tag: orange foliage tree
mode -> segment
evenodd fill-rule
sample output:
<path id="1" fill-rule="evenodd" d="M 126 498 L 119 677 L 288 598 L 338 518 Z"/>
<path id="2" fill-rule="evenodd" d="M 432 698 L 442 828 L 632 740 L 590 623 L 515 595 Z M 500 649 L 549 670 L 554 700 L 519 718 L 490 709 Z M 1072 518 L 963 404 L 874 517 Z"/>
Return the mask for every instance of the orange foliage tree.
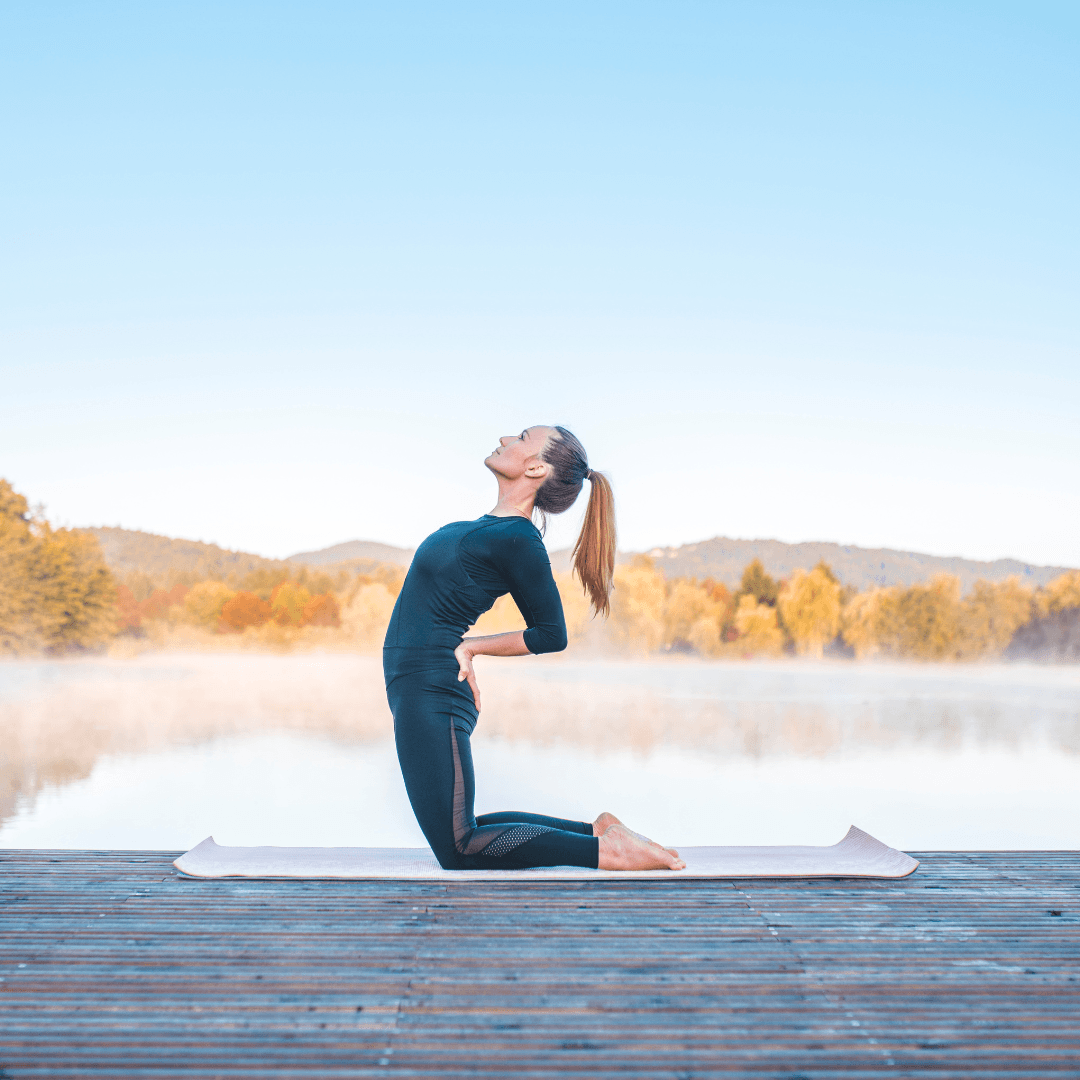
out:
<path id="1" fill-rule="evenodd" d="M 249 627 L 257 627 L 268 621 L 272 614 L 271 604 L 253 593 L 241 591 L 226 600 L 222 607 L 219 628 L 223 632 L 240 632 Z"/>
<path id="2" fill-rule="evenodd" d="M 302 613 L 301 625 L 309 625 L 319 627 L 339 627 L 341 623 L 339 601 L 331 594 L 327 593 L 313 597 L 305 606 Z"/>
<path id="3" fill-rule="evenodd" d="M 117 600 L 118 622 L 121 631 L 132 632 L 137 631 L 141 626 L 142 617 L 139 604 L 136 600 L 130 588 L 126 585 L 121 584 L 117 586 Z"/>
<path id="4" fill-rule="evenodd" d="M 139 611 L 142 618 L 151 619 L 159 619 L 165 615 L 172 606 L 183 604 L 189 590 L 187 586 L 182 584 L 176 584 L 171 589 L 156 588 L 139 606 Z"/>

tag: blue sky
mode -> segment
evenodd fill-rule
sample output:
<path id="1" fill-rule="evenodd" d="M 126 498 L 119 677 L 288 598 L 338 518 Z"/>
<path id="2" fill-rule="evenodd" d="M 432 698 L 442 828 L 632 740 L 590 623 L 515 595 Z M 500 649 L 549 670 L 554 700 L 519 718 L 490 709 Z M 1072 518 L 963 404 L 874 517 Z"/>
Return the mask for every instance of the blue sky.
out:
<path id="1" fill-rule="evenodd" d="M 12 2 L 0 9 L 0 87 L 5 167 L 0 172 L 0 472 L 62 524 L 117 524 L 281 556 L 359 536 L 412 546 L 437 525 L 488 510 L 494 489 L 480 463 L 499 435 L 550 420 L 570 425 L 616 484 L 624 547 L 642 548 L 720 535 L 842 542 L 1080 566 L 1080 359 L 1077 202 L 1080 9 L 1073 3 L 554 3 L 534 4 L 192 3 L 174 4 Z M 556 547 L 572 537 L 574 512 L 551 531 Z"/>

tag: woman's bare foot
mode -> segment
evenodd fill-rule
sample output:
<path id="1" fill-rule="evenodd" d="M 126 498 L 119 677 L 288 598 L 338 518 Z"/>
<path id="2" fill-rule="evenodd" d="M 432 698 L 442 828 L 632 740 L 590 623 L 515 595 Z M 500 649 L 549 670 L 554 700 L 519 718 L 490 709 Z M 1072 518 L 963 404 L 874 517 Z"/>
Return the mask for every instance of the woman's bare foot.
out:
<path id="1" fill-rule="evenodd" d="M 613 824 L 625 827 L 623 822 L 610 812 L 602 812 L 593 823 L 593 836 L 601 837 Z M 679 859 L 679 854 L 677 850 L 666 846 L 664 850 L 671 854 L 674 858 Z M 656 843 L 641 834 L 633 833 L 640 839 L 651 844 Z"/>
<path id="2" fill-rule="evenodd" d="M 593 835 L 598 837 L 603 835 L 606 830 L 613 825 L 622 825 L 621 820 L 609 812 L 602 812 L 593 823 Z"/>
<path id="3" fill-rule="evenodd" d="M 685 863 L 666 849 L 637 835 L 619 822 L 608 827 L 599 838 L 599 868 L 607 870 L 680 870 L 685 868 Z"/>

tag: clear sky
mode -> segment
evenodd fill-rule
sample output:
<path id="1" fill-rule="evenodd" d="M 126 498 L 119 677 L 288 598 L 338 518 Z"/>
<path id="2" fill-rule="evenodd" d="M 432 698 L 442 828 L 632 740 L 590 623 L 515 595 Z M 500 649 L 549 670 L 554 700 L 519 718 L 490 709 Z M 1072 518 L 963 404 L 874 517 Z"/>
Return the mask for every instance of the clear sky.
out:
<path id="1" fill-rule="evenodd" d="M 818 540 L 1080 566 L 1080 296 L 1078 208 L 1080 5 L 1070 2 L 744 2 L 359 3 L 319 0 L 183 3 L 8 0 L 0 9 L 0 472 L 62 525 L 117 524 L 279 556 L 359 537 L 412 546 L 436 526 L 489 510 L 495 487 L 480 463 L 501 435 L 552 420 L 572 427 L 616 485 L 624 548 L 674 544 L 720 535 Z M 554 528 L 552 543 L 566 543 L 574 521 Z"/>

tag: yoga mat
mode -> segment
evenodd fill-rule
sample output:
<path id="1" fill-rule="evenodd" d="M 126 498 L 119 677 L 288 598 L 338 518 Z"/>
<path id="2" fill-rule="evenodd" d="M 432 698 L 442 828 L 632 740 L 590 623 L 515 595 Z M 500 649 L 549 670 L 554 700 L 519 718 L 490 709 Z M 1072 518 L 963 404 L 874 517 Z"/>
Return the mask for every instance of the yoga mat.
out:
<path id="1" fill-rule="evenodd" d="M 203 878 L 257 878 L 435 880 L 588 880 L 642 878 L 898 878 L 910 875 L 920 863 L 853 826 L 842 840 L 833 846 L 741 847 L 687 847 L 678 849 L 687 866 L 683 871 L 611 871 L 572 867 L 553 867 L 522 870 L 443 870 L 429 848 L 344 848 L 235 847 L 219 846 L 211 836 L 173 862 L 175 867 L 188 876 Z"/>

